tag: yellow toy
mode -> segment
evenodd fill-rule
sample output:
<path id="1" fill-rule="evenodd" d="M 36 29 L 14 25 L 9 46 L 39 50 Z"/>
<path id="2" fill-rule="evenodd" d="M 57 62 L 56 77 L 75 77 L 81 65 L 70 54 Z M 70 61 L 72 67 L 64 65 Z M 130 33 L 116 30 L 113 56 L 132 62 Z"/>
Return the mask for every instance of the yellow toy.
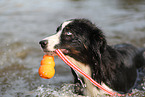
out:
<path id="1" fill-rule="evenodd" d="M 55 73 L 55 68 L 54 70 L 55 65 L 54 58 L 53 56 L 44 55 L 42 61 L 41 59 L 41 64 L 39 68 L 39 75 L 40 77 L 45 79 L 49 79 L 53 77 Z"/>

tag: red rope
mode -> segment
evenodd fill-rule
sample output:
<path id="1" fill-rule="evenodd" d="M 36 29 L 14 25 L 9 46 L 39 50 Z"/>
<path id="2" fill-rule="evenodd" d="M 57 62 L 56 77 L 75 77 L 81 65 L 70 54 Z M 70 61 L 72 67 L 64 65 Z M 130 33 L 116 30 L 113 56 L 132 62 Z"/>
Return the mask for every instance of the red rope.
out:
<path id="1" fill-rule="evenodd" d="M 108 93 L 109 95 L 113 96 L 117 95 L 115 96 L 126 96 L 124 94 L 120 94 L 115 92 L 110 91 L 106 89 L 98 83 L 88 75 L 74 64 L 66 58 L 66 56 L 60 51 L 62 50 L 57 49 L 56 52 L 61 59 L 69 66 L 72 68 L 77 71 L 88 79 L 96 86 L 100 89 L 101 89 Z M 131 95 L 130 93 L 129 95 Z"/>

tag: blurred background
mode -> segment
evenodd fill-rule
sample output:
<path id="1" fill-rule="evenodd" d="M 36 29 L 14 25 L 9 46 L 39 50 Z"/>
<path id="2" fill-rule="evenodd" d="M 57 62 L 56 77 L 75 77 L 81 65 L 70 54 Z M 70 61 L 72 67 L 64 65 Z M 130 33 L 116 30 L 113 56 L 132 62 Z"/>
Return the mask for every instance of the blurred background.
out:
<path id="1" fill-rule="evenodd" d="M 73 93 L 73 76 L 71 75 L 70 68 L 63 62 L 59 58 L 55 57 L 56 66 L 55 68 L 56 72 L 53 78 L 48 80 L 40 78 L 38 74 L 38 70 L 43 54 L 38 43 L 42 39 L 51 35 L 55 33 L 56 29 L 60 24 L 66 20 L 74 18 L 85 18 L 89 19 L 104 31 L 109 44 L 113 45 L 119 43 L 131 43 L 136 46 L 141 47 L 145 46 L 145 0 L 0 0 L 0 97 L 43 97 L 50 97 L 79 96 Z M 144 91 L 134 90 L 134 96 L 142 96 L 145 94 Z M 145 86 L 144 83 L 141 85 Z"/>

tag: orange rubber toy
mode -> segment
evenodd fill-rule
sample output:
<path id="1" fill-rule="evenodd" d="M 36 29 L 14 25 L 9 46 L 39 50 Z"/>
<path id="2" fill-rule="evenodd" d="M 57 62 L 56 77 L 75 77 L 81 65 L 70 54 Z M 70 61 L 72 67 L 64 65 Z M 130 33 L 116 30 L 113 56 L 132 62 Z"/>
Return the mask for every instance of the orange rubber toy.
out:
<path id="1" fill-rule="evenodd" d="M 44 55 L 42 61 L 41 59 L 41 64 L 39 68 L 39 75 L 40 77 L 45 79 L 49 79 L 53 77 L 55 73 L 55 68 L 54 70 L 55 65 L 54 58 L 53 56 Z"/>

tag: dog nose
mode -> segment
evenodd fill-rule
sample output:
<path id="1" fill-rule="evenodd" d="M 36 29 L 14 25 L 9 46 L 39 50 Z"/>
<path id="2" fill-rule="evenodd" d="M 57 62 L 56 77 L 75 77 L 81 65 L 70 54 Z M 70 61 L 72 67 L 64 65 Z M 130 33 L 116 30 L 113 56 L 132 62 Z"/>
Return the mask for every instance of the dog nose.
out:
<path id="1" fill-rule="evenodd" d="M 48 40 L 43 40 L 38 43 L 40 44 L 42 48 L 46 48 L 48 43 Z"/>

